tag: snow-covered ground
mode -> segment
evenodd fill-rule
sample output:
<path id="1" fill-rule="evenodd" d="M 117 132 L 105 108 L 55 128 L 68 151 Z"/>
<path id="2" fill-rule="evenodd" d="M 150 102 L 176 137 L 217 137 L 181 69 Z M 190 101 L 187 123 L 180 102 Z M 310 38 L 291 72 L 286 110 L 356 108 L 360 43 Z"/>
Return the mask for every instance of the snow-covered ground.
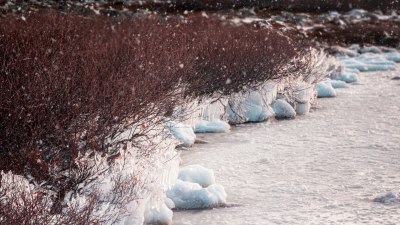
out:
<path id="1" fill-rule="evenodd" d="M 240 125 L 232 128 L 231 133 L 207 134 L 198 134 L 199 138 L 209 143 L 199 144 L 181 154 L 183 165 L 200 164 L 215 171 L 216 182 L 224 186 L 228 196 L 227 200 L 230 207 L 207 210 L 197 210 L 175 211 L 174 216 L 174 225 L 205 224 L 345 224 L 397 224 L 400 220 L 400 204 L 383 204 L 373 200 L 389 192 L 400 193 L 400 81 L 390 79 L 400 75 L 400 67 L 396 71 L 363 73 L 359 75 L 358 83 L 343 89 L 337 89 L 337 97 L 318 99 L 318 103 L 313 113 L 298 117 L 294 120 Z"/>

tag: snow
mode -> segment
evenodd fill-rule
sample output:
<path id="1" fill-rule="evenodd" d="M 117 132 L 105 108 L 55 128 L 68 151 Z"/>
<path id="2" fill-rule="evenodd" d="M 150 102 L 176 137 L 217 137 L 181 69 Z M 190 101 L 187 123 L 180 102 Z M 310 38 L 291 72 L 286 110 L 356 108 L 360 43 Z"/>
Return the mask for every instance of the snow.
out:
<path id="1" fill-rule="evenodd" d="M 313 98 L 314 94 L 314 90 L 313 86 L 315 85 L 305 84 L 298 84 L 295 91 L 294 92 L 294 100 L 297 102 L 302 103 L 306 103 L 310 101 Z"/>
<path id="2" fill-rule="evenodd" d="M 332 49 L 337 53 L 339 54 L 337 55 L 343 55 L 351 57 L 355 57 L 361 55 L 357 52 L 358 51 L 350 48 L 346 48 L 338 46 L 333 46 Z"/>
<path id="3" fill-rule="evenodd" d="M 194 118 L 201 120 L 211 121 L 215 119 L 218 120 L 222 120 L 222 121 L 226 120 L 226 107 L 228 104 L 228 98 L 219 96 L 214 97 L 216 98 L 202 99 L 201 103 L 198 107 L 198 115 L 195 115 Z M 195 125 L 197 121 L 194 121 L 193 125 Z"/>
<path id="4" fill-rule="evenodd" d="M 308 113 L 309 113 L 309 112 L 311 108 L 311 106 L 310 102 L 305 102 L 307 103 L 297 103 L 295 108 L 296 114 L 300 115 L 304 115 Z"/>
<path id="5" fill-rule="evenodd" d="M 223 185 L 228 195 L 227 203 L 230 207 L 199 211 L 174 211 L 174 225 L 207 224 L 211 225 L 222 224 L 236 225 L 249 224 L 287 224 L 296 225 L 308 224 L 312 225 L 323 224 L 397 224 L 400 219 L 400 208 L 398 203 L 392 206 L 372 202 L 380 193 L 399 192 L 400 174 L 400 156 L 399 152 L 400 128 L 399 112 L 400 108 L 399 82 L 389 79 L 399 74 L 399 70 L 382 72 L 368 72 L 360 74 L 358 82 L 363 85 L 353 85 L 348 88 L 336 90 L 340 97 L 318 99 L 315 112 L 298 117 L 294 120 L 284 120 L 273 123 L 251 123 L 233 127 L 230 133 L 208 134 L 199 134 L 198 137 L 210 143 L 206 145 L 195 145 L 191 151 L 182 152 L 183 165 L 200 164 L 209 168 L 213 168 L 219 184 Z"/>
<path id="6" fill-rule="evenodd" d="M 198 184 L 180 180 L 178 179 L 175 185 L 171 189 L 167 191 L 167 196 L 172 199 L 175 204 L 176 209 L 195 209 L 210 208 L 222 206 L 226 205 L 226 199 L 227 195 L 224 189 L 221 185 L 217 184 L 213 184 L 205 188 L 202 187 Z"/>
<path id="7" fill-rule="evenodd" d="M 277 89 L 277 85 L 273 82 L 267 83 L 258 89 L 245 91 L 244 93 L 239 93 L 232 95 L 230 99 L 226 110 L 228 115 L 228 121 L 233 124 L 239 124 L 249 122 L 261 122 L 269 119 L 274 116 L 274 112 L 270 106 L 272 100 L 276 98 Z"/>
<path id="8" fill-rule="evenodd" d="M 292 118 L 296 117 L 296 112 L 292 106 L 287 102 L 285 100 L 279 99 L 274 101 L 273 100 L 272 107 L 275 113 L 275 117 L 279 119 L 285 119 Z"/>
<path id="9" fill-rule="evenodd" d="M 400 53 L 398 52 L 389 52 L 384 54 L 387 60 L 389 60 L 395 62 L 400 63 Z"/>
<path id="10" fill-rule="evenodd" d="M 193 129 L 195 133 L 214 133 L 229 132 L 230 128 L 230 125 L 226 122 L 219 119 L 214 119 L 210 121 L 202 120 L 201 118 L 195 125 Z"/>
<path id="11" fill-rule="evenodd" d="M 146 211 L 144 224 L 155 224 L 170 225 L 172 224 L 172 220 L 173 214 L 172 210 L 164 203 L 158 208 L 153 208 L 147 211 Z"/>
<path id="12" fill-rule="evenodd" d="M 372 53 L 381 54 L 382 52 L 382 50 L 375 46 L 372 46 L 368 47 L 364 47 L 359 49 L 359 52 L 362 53 Z"/>
<path id="13" fill-rule="evenodd" d="M 392 192 L 388 192 L 386 195 L 380 196 L 373 199 L 374 203 L 375 202 L 386 204 L 400 203 L 400 199 L 396 193 Z"/>
<path id="14" fill-rule="evenodd" d="M 349 83 L 355 82 L 359 79 L 358 78 L 357 72 L 352 72 L 355 71 L 359 71 L 355 69 L 352 70 L 346 69 L 345 70 L 338 75 L 339 76 L 331 77 L 331 78 L 335 80 L 338 80 L 343 81 Z"/>
<path id="15" fill-rule="evenodd" d="M 168 121 L 170 122 L 167 122 L 166 126 L 171 132 L 176 139 L 180 141 L 183 146 L 188 147 L 192 146 L 195 142 L 196 136 L 191 126 L 185 124 L 172 121 Z"/>
<path id="16" fill-rule="evenodd" d="M 338 88 L 347 88 L 348 86 L 346 82 L 338 80 L 329 80 L 329 82 L 333 88 L 337 89 Z"/>
<path id="17" fill-rule="evenodd" d="M 213 184 L 215 184 L 215 179 L 213 170 L 204 167 L 200 165 L 188 165 L 190 166 L 183 167 L 179 169 L 178 179 L 189 182 L 196 183 L 203 187 L 207 187 Z"/>
<path id="18" fill-rule="evenodd" d="M 374 71 L 391 71 L 396 69 L 396 62 L 400 62 L 400 53 L 396 49 L 373 46 L 365 47 L 361 48 L 357 45 L 353 45 L 348 48 L 338 47 L 334 47 L 332 49 L 342 54 L 336 57 L 342 65 L 340 71 L 332 74 L 331 79 L 343 81 L 349 83 L 357 81 L 359 72 Z M 345 86 L 343 84 L 335 83 L 331 82 L 334 88 L 341 88 Z M 363 54 L 358 54 L 357 51 L 361 53 Z"/>
<path id="19" fill-rule="evenodd" d="M 340 61 L 345 64 L 346 68 L 354 69 L 358 69 L 360 71 L 380 71 L 395 70 L 395 64 L 394 62 L 387 59 L 384 55 L 378 54 L 377 54 L 366 53 L 359 56 L 350 58 L 348 57 L 339 58 Z"/>
<path id="20" fill-rule="evenodd" d="M 346 65 L 340 62 L 341 58 L 341 57 L 336 58 L 338 59 L 339 65 L 337 71 L 332 72 L 329 77 L 330 79 L 334 80 L 343 81 L 347 83 L 352 83 L 357 81 L 358 79 L 358 75 L 360 72 L 358 69 L 354 68 L 350 68 L 346 67 Z"/>
<path id="21" fill-rule="evenodd" d="M 176 208 L 175 207 L 175 203 L 171 200 L 173 199 L 171 199 L 167 197 L 166 197 L 165 201 L 165 205 L 170 209 Z"/>
<path id="22" fill-rule="evenodd" d="M 235 123 L 254 122 L 258 122 L 263 121 L 269 118 L 273 113 L 264 107 L 263 101 L 261 93 L 256 91 L 252 91 L 254 92 L 249 93 L 247 97 L 239 103 L 238 103 L 236 107 L 232 104 L 230 104 L 227 110 L 228 112 L 228 118 L 230 122 Z M 237 119 L 241 117 L 243 118 L 243 120 Z"/>
<path id="23" fill-rule="evenodd" d="M 316 85 L 317 91 L 317 95 L 319 98 L 324 97 L 336 97 L 336 92 L 331 83 L 332 82 L 327 81 L 324 81 L 317 83 L 317 87 Z"/>

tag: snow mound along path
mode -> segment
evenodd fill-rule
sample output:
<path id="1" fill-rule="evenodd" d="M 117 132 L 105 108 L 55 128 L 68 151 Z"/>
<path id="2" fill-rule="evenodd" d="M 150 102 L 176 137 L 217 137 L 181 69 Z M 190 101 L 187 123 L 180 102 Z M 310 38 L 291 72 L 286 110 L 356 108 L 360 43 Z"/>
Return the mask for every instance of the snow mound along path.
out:
<path id="1" fill-rule="evenodd" d="M 332 85 L 329 81 L 323 81 L 318 83 L 317 84 L 316 88 L 317 90 L 317 94 L 318 98 L 327 97 L 336 97 L 336 92 Z"/>
<path id="2" fill-rule="evenodd" d="M 173 121 L 169 121 L 168 123 L 167 121 L 166 127 L 170 130 L 172 134 L 176 139 L 180 141 L 183 146 L 188 147 L 192 146 L 195 142 L 196 138 L 196 136 L 191 126 L 185 124 L 179 123 Z"/>
<path id="3" fill-rule="evenodd" d="M 146 211 L 144 224 L 149 225 L 156 225 L 154 224 L 163 225 L 170 225 L 172 224 L 172 220 L 173 214 L 172 210 L 164 203 L 158 208 L 153 208 Z"/>
<path id="4" fill-rule="evenodd" d="M 171 199 L 174 203 L 176 209 L 200 209 L 218 207 L 226 205 L 226 199 L 227 195 L 222 185 L 217 184 L 213 184 L 205 188 L 201 187 L 200 184 L 183 181 L 178 179 L 175 185 L 171 189 L 167 191 L 167 197 Z"/>
<path id="5" fill-rule="evenodd" d="M 336 89 L 341 88 L 347 88 L 348 86 L 346 82 L 338 80 L 329 80 L 330 83 L 332 87 Z"/>
<path id="6" fill-rule="evenodd" d="M 392 57 L 388 57 L 382 54 L 377 54 L 365 53 L 365 54 L 355 57 L 350 58 L 348 57 L 339 57 L 340 61 L 345 64 L 346 68 L 354 69 L 358 69 L 360 71 L 383 71 L 394 70 L 396 69 L 395 62 L 394 62 L 388 59 L 391 58 L 396 59 L 396 54 L 388 55 Z"/>
<path id="7" fill-rule="evenodd" d="M 236 97 L 231 100 L 231 104 L 228 104 L 227 111 L 228 115 L 228 119 L 230 123 L 235 124 L 250 122 L 260 122 L 268 120 L 270 118 L 274 117 L 274 113 L 272 109 L 265 101 L 265 97 L 268 93 L 259 90 L 255 90 Z"/>
<path id="8" fill-rule="evenodd" d="M 190 166 L 186 166 L 179 169 L 178 178 L 179 179 L 183 181 L 185 181 L 199 184 L 203 187 L 207 187 L 213 184 L 215 184 L 215 178 L 213 170 L 204 167 L 200 165 L 188 165 Z"/>
<path id="9" fill-rule="evenodd" d="M 285 100 L 279 99 L 274 101 L 273 100 L 271 107 L 272 105 L 272 108 L 275 113 L 275 117 L 278 119 L 286 119 L 295 118 L 296 116 L 296 112 L 294 108 L 287 102 Z"/>
<path id="10" fill-rule="evenodd" d="M 397 63 L 400 63 L 400 53 L 398 52 L 390 52 L 385 54 L 386 59 Z"/>
<path id="11" fill-rule="evenodd" d="M 338 80 L 334 80 L 329 78 L 326 78 L 320 82 L 325 82 L 327 85 L 331 86 L 335 89 L 346 88 L 348 88 L 348 84 L 344 81 Z"/>
<path id="12" fill-rule="evenodd" d="M 392 192 L 388 192 L 386 195 L 380 196 L 373 199 L 373 203 L 374 202 L 385 204 L 394 204 L 399 203 L 400 205 L 400 198 L 396 193 Z"/>
<path id="13" fill-rule="evenodd" d="M 359 71 L 358 69 L 354 69 L 346 68 L 337 75 L 332 76 L 330 77 L 334 80 L 343 81 L 347 83 L 352 83 L 357 81 L 358 79 L 358 75 Z"/>
<path id="14" fill-rule="evenodd" d="M 218 119 L 214 119 L 210 121 L 202 120 L 198 121 L 193 128 L 194 132 L 197 133 L 220 133 L 229 132 L 230 128 L 230 125 L 224 121 Z"/>
<path id="15" fill-rule="evenodd" d="M 310 102 L 306 102 L 304 103 L 296 103 L 296 105 L 295 110 L 298 115 L 303 115 L 307 114 L 310 110 L 311 108 L 311 104 Z"/>

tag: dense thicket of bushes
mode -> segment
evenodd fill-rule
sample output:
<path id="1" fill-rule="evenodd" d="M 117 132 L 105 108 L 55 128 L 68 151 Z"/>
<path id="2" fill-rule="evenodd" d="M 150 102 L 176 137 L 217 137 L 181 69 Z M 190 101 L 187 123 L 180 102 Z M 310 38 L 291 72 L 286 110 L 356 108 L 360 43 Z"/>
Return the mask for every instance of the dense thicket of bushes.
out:
<path id="1" fill-rule="evenodd" d="M 195 98 L 217 94 L 227 95 L 248 86 L 255 85 L 266 80 L 279 78 L 287 75 L 286 67 L 292 59 L 304 53 L 295 48 L 299 43 L 274 31 L 251 25 L 233 25 L 213 17 L 191 16 L 185 18 L 177 17 L 144 16 L 132 18 L 97 16 L 82 17 L 78 15 L 54 13 L 33 13 L 21 16 L 8 15 L 0 19 L 0 100 L 0 170 L 26 175 L 39 182 L 44 182 L 64 193 L 80 183 L 83 177 L 61 177 L 62 172 L 77 169 L 74 160 L 79 152 L 98 151 L 111 156 L 128 143 L 138 144 L 139 137 L 145 137 L 153 127 L 164 123 L 164 118 L 170 116 L 174 106 Z M 128 128 L 133 130 L 129 136 L 118 138 Z M 300 64 L 292 67 L 292 72 L 304 65 Z M 149 149 L 142 149 L 140 154 L 149 154 Z"/>
<path id="2" fill-rule="evenodd" d="M 157 8 L 164 10 L 170 10 L 174 9 L 183 10 L 217 10 L 236 9 L 246 7 L 253 7 L 257 9 L 264 9 L 283 10 L 308 12 L 337 11 L 349 11 L 347 10 L 362 8 L 368 10 L 385 10 L 400 9 L 400 3 L 396 0 L 163 0 L 159 1 L 147 0 L 143 1 L 131 0 L 126 1 L 119 1 L 128 4 L 141 2 L 137 5 L 147 6 L 151 8 Z M 110 0 L 105 2 L 111 2 L 115 5 L 116 1 Z"/>
<path id="3" fill-rule="evenodd" d="M 348 24 L 345 28 L 335 25 L 329 24 L 325 24 L 325 29 L 318 29 L 310 30 L 306 33 L 317 40 L 334 45 L 353 44 L 355 43 L 360 44 L 368 44 L 386 46 L 395 47 L 399 47 L 400 43 L 400 23 L 392 21 L 367 21 L 363 22 Z"/>
<path id="4" fill-rule="evenodd" d="M 193 11 L 200 11 L 204 10 L 211 11 L 216 11 L 247 8 L 253 8 L 257 10 L 280 10 L 296 12 L 303 12 L 318 13 L 330 11 L 347 11 L 353 9 L 364 9 L 372 11 L 377 10 L 388 11 L 400 9 L 400 2 L 397 0 L 157 0 L 123 0 L 117 1 L 113 0 L 89 1 L 75 0 L 57 1 L 53 0 L 45 1 L 28 1 L 4 0 L 0 2 L 0 6 L 5 5 L 8 1 L 14 4 L 9 4 L 4 8 L 0 8 L 0 12 L 13 9 L 17 11 L 28 9 L 46 9 L 51 8 L 71 12 L 69 11 L 91 12 L 90 7 L 95 7 L 105 13 L 109 13 L 112 15 L 118 10 L 127 9 L 133 11 L 142 10 L 142 9 L 160 12 L 182 12 L 186 10 Z"/>

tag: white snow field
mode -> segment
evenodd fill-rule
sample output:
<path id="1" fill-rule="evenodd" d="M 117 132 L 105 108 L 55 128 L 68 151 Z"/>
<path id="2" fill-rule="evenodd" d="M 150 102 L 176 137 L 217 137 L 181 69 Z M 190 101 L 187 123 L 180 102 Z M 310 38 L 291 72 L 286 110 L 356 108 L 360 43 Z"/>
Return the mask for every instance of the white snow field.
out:
<path id="1" fill-rule="evenodd" d="M 228 207 L 209 210 L 187 210 L 174 212 L 173 223 L 177 225 L 198 225 L 227 224 L 232 225 L 259 224 L 400 224 L 400 202 L 392 204 L 385 204 L 375 199 L 392 192 L 398 195 L 400 191 L 400 81 L 390 79 L 400 75 L 400 70 L 398 65 L 396 71 L 360 73 L 356 84 L 348 84 L 349 88 L 337 89 L 337 98 L 320 98 L 313 112 L 295 119 L 275 122 L 246 124 L 234 127 L 230 133 L 208 134 L 198 134 L 199 138 L 206 140 L 208 144 L 196 145 L 190 150 L 181 152 L 183 165 L 199 164 L 214 170 L 216 182 L 224 186 L 228 195 L 227 200 Z"/>

